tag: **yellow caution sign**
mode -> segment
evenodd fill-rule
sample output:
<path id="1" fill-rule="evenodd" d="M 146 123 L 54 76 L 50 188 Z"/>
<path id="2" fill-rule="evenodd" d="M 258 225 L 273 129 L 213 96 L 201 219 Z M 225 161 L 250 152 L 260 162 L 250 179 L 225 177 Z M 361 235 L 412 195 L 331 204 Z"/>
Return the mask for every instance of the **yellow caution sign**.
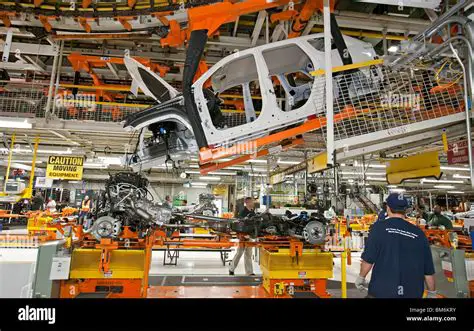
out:
<path id="1" fill-rule="evenodd" d="M 46 177 L 55 179 L 76 180 L 82 180 L 83 171 L 84 157 L 70 156 L 49 156 L 48 161 L 46 172 Z"/>

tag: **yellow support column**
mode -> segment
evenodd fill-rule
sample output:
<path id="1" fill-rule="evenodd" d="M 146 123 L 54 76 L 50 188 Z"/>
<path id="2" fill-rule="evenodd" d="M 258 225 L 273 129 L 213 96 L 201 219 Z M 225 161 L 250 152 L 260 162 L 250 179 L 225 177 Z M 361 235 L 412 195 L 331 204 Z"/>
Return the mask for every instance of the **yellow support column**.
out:
<path id="1" fill-rule="evenodd" d="M 347 292 L 346 273 L 346 265 L 347 253 L 346 248 L 345 237 L 343 237 L 343 250 L 341 254 L 341 297 L 343 298 L 347 298 Z"/>
<path id="2" fill-rule="evenodd" d="M 29 200 L 32 196 L 32 190 L 34 181 L 35 167 L 36 162 L 37 158 L 37 153 L 39 145 L 40 138 L 38 137 L 35 138 L 35 143 L 33 153 L 32 165 L 31 170 L 29 182 L 29 185 L 23 198 L 28 198 Z"/>
<path id="3" fill-rule="evenodd" d="M 6 192 L 6 190 L 7 182 L 9 178 L 9 174 L 11 165 L 12 157 L 14 146 L 16 136 L 15 133 L 12 136 L 11 140 L 11 144 L 10 148 L 8 161 L 6 173 L 4 185 L 3 191 Z"/>

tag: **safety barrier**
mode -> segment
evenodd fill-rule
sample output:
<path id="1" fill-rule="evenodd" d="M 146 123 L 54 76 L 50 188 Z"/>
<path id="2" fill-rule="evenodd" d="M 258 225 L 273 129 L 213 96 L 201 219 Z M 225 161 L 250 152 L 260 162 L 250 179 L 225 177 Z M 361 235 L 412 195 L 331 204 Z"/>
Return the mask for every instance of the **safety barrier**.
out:
<path id="1" fill-rule="evenodd" d="M 336 147 L 349 146 L 362 141 L 357 139 L 365 135 L 365 143 L 381 138 L 374 135 L 374 140 L 366 135 L 386 130 L 390 136 L 408 131 L 406 126 L 432 120 L 444 118 L 443 122 L 448 124 L 450 120 L 446 117 L 464 112 L 464 107 L 462 83 L 462 73 L 454 70 L 444 71 L 443 75 L 427 68 L 409 68 L 402 70 L 393 71 L 379 63 L 374 65 L 367 63 L 360 67 L 347 67 L 342 70 L 334 70 L 333 77 L 334 111 L 336 117 L 338 113 L 351 109 L 360 115 L 334 123 L 334 134 Z M 312 72 L 315 77 L 312 90 L 313 102 L 315 108 L 318 113 L 325 113 L 325 82 L 324 71 Z M 462 117 L 452 117 L 452 121 L 461 121 Z M 322 127 L 323 135 L 326 138 L 326 128 Z"/>

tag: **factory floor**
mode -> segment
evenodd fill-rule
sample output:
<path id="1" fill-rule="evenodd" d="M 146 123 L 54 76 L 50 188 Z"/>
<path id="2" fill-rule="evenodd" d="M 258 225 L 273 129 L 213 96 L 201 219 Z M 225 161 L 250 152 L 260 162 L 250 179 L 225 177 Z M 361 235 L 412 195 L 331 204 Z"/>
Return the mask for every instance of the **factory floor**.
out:
<path id="1" fill-rule="evenodd" d="M 150 286 L 149 297 L 232 297 L 236 298 L 243 297 L 266 297 L 258 283 L 261 281 L 261 272 L 257 262 L 253 261 L 255 277 L 245 277 L 243 256 L 235 272 L 235 276 L 229 276 L 228 265 L 224 266 L 218 252 L 181 252 L 180 257 L 176 266 L 163 265 L 163 251 L 153 251 L 152 264 L 150 271 Z M 351 265 L 347 265 L 346 271 L 347 283 L 347 294 L 349 298 L 364 298 L 367 294 L 358 290 L 353 286 L 360 269 L 360 252 L 352 252 Z M 341 264 L 340 253 L 335 253 L 334 264 L 334 277 L 328 281 L 327 290 L 333 298 L 341 298 Z M 228 256 L 232 258 L 235 250 Z"/>
<path id="2" fill-rule="evenodd" d="M 180 252 L 180 257 L 176 266 L 163 265 L 163 251 L 154 251 L 150 271 L 150 283 L 149 298 L 160 298 L 173 297 L 200 298 L 204 297 L 225 298 L 257 298 L 268 297 L 261 286 L 261 272 L 257 262 L 253 260 L 254 277 L 245 277 L 243 256 L 235 272 L 235 276 L 229 276 L 228 269 L 228 263 L 224 266 L 218 252 Z M 367 293 L 357 290 L 354 286 L 354 282 L 359 272 L 360 264 L 360 252 L 352 252 L 351 265 L 347 265 L 347 294 L 349 298 L 364 298 Z M 327 292 L 334 298 L 341 298 L 341 282 L 340 253 L 335 253 L 334 264 L 334 276 L 328 281 Z M 27 230 L 23 229 L 2 230 L 1 234 L 26 234 Z M 21 261 L 25 250 L 9 250 L 10 255 L 17 255 L 17 260 Z M 236 251 L 233 247 L 228 259 L 232 259 Z M 11 259 L 16 260 L 15 256 L 10 256 Z"/>

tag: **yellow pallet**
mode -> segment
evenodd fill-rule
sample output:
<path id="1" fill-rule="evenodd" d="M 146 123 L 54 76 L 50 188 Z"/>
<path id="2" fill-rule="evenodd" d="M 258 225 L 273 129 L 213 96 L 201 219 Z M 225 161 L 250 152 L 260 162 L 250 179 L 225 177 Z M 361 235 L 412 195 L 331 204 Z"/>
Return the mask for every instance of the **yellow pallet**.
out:
<path id="1" fill-rule="evenodd" d="M 93 278 L 115 278 L 140 279 L 144 277 L 145 263 L 145 250 L 111 250 L 110 269 L 111 273 L 105 275 L 99 268 L 102 250 L 98 249 L 75 249 L 72 254 L 70 273 L 70 279 Z"/>
<path id="2" fill-rule="evenodd" d="M 290 249 L 281 249 L 277 252 L 270 252 L 261 247 L 260 252 L 260 268 L 262 272 L 263 286 L 270 294 L 272 290 L 271 280 L 278 280 L 317 279 L 327 279 L 333 277 L 333 254 L 328 252 L 324 252 L 314 249 L 307 249 L 303 250 L 303 255 L 298 257 L 298 261 L 290 256 Z"/>
<path id="3" fill-rule="evenodd" d="M 289 249 L 281 249 L 277 252 L 270 252 L 261 247 L 260 252 L 260 266 L 263 274 L 271 279 L 288 279 L 309 278 L 313 279 L 320 278 L 331 278 L 333 275 L 333 254 L 328 252 L 321 252 L 320 250 L 312 249 L 307 249 L 303 250 L 303 255 L 298 257 L 298 259 L 290 257 Z"/>

